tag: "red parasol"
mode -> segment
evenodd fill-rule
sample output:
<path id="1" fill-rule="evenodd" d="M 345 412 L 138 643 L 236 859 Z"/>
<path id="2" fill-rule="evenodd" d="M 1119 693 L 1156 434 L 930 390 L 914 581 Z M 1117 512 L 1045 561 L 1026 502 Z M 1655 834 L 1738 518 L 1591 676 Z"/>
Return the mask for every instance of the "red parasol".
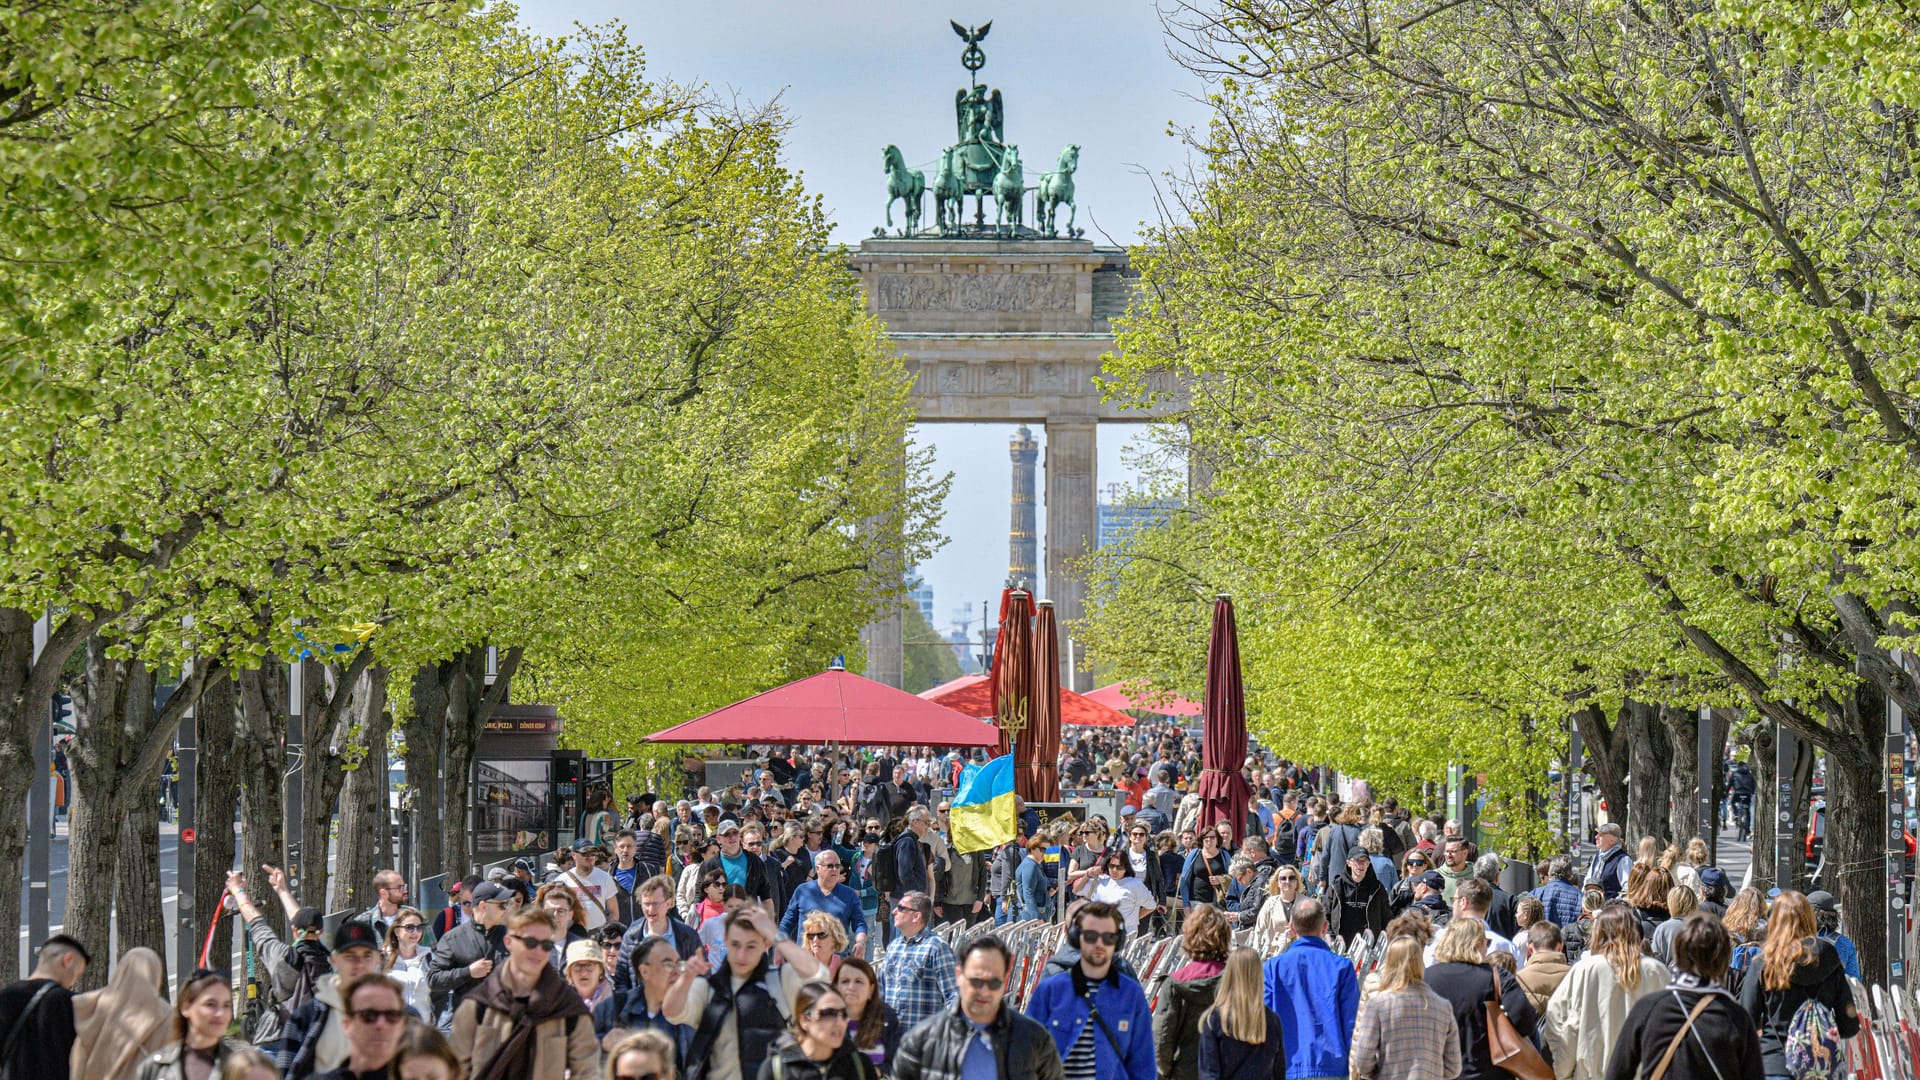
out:
<path id="1" fill-rule="evenodd" d="M 1245 836 L 1251 787 L 1240 771 L 1247 756 L 1244 693 L 1233 607 L 1229 596 L 1222 594 L 1216 597 L 1207 658 L 1202 755 L 1203 768 L 1197 788 L 1202 800 L 1199 821 L 1204 828 L 1222 820 L 1230 822 L 1236 846 Z"/>
<path id="2" fill-rule="evenodd" d="M 1059 800 L 1058 762 L 1061 738 L 1061 696 L 1057 623 L 1052 602 L 1043 601 L 1039 604 L 1032 647 L 1033 661 L 1031 693 L 1032 709 L 1029 724 L 1017 740 L 1015 762 L 1015 791 L 1030 802 L 1054 802 Z"/>
<path id="3" fill-rule="evenodd" d="M 985 675 L 974 674 L 962 676 L 920 693 L 920 697 L 971 716 L 990 719 L 992 715 L 992 681 Z M 1109 727 L 1133 727 L 1137 722 L 1134 717 L 1094 700 L 1091 695 L 1082 695 L 1063 688 L 1060 693 L 1062 726 Z"/>
<path id="4" fill-rule="evenodd" d="M 1129 693 L 1123 684 L 1117 683 L 1091 691 L 1083 696 L 1088 700 L 1115 710 L 1143 712 L 1154 715 L 1182 718 L 1200 716 L 1203 710 L 1199 704 L 1177 696 L 1161 700 L 1148 693 Z"/>
<path id="5" fill-rule="evenodd" d="M 995 733 L 990 726 L 946 707 L 836 668 L 782 686 L 648 736 L 647 741 L 658 743 L 738 744 L 839 743 L 850 745 L 932 745 L 993 746 Z"/>
<path id="6" fill-rule="evenodd" d="M 1024 589 L 1004 589 L 1000 611 L 999 628 L 995 641 L 991 674 L 992 684 L 992 717 L 1001 730 L 1000 755 L 1011 753 L 1014 738 L 1029 723 L 1031 712 L 1031 621 L 1030 596 Z"/>

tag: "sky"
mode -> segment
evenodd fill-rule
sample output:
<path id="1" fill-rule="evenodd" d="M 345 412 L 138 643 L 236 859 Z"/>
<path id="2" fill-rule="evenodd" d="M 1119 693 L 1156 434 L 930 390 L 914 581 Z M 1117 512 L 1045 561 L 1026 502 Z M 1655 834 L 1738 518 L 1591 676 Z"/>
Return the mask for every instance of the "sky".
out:
<path id="1" fill-rule="evenodd" d="M 578 23 L 624 22 L 655 77 L 705 85 L 719 98 L 749 107 L 777 100 L 790 120 L 786 161 L 825 202 L 837 241 L 856 244 L 884 221 L 883 147 L 898 144 L 910 166 L 932 175 L 936 154 L 955 139 L 953 96 L 969 79 L 958 58 L 964 45 L 947 23 L 991 24 L 979 80 L 1004 92 L 1006 141 L 1020 145 L 1031 177 L 1071 142 L 1082 147 L 1077 173 L 1078 223 L 1095 243 L 1130 244 L 1159 214 L 1156 193 L 1168 171 L 1182 171 L 1190 155 L 1177 132 L 1205 125 L 1205 85 L 1170 59 L 1160 13 L 1151 0 L 1061 0 L 1045 5 L 1004 3 L 997 0 L 776 2 L 772 0 L 521 0 L 521 21 L 536 32 L 557 37 Z M 935 471 L 956 476 L 941 525 L 949 543 L 918 569 L 935 593 L 935 627 L 944 631 L 955 609 L 995 600 L 1006 576 L 1011 425 L 917 425 L 915 442 L 933 447 Z M 1101 486 L 1135 479 L 1127 450 L 1140 425 L 1101 427 L 1097 478 Z"/>

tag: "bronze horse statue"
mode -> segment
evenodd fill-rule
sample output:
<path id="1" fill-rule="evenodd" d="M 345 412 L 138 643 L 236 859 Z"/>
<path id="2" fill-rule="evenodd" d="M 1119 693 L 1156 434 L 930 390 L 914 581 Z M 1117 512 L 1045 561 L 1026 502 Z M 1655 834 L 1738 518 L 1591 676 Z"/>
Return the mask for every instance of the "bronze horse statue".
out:
<path id="1" fill-rule="evenodd" d="M 888 200 L 886 210 L 886 224 L 892 228 L 891 206 L 895 200 L 904 200 L 906 226 L 909 233 L 919 230 L 926 180 L 923 172 L 907 169 L 901 152 L 896 145 L 889 144 L 884 150 L 884 165 L 888 175 Z"/>
<path id="2" fill-rule="evenodd" d="M 1024 208 L 1024 176 L 1017 147 L 1008 147 L 1003 158 L 999 163 L 999 170 L 993 181 L 992 192 L 996 202 L 996 224 L 1020 226 L 1023 222 Z"/>
<path id="3" fill-rule="evenodd" d="M 937 228 L 943 233 L 955 231 L 961 227 L 964 214 L 965 194 L 961 179 L 960 168 L 956 163 L 958 148 L 948 148 L 942 154 L 939 167 L 932 185 Z"/>
<path id="4" fill-rule="evenodd" d="M 1055 235 L 1057 207 L 1064 202 L 1069 207 L 1069 220 L 1066 227 L 1067 235 L 1072 236 L 1076 213 L 1074 175 L 1077 166 L 1080 147 L 1076 144 L 1070 144 L 1059 154 L 1055 170 L 1042 175 L 1036 194 L 1036 225 L 1042 232 Z"/>

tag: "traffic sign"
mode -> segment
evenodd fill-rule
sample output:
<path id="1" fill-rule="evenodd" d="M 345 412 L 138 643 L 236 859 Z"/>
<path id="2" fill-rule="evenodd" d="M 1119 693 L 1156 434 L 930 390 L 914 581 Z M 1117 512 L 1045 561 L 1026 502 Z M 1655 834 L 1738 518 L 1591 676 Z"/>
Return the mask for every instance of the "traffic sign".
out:
<path id="1" fill-rule="evenodd" d="M 191 844 L 195 842 L 196 836 L 195 830 L 191 828 L 181 829 L 179 836 L 180 843 L 187 844 Z"/>

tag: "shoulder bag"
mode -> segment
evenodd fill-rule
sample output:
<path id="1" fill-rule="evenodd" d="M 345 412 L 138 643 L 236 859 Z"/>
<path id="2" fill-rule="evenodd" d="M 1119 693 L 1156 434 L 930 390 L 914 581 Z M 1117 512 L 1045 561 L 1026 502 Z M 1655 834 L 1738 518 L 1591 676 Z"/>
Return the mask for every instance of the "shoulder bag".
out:
<path id="1" fill-rule="evenodd" d="M 1554 1080 L 1554 1070 L 1528 1039 L 1520 1035 L 1503 1010 L 1499 969 L 1489 967 L 1495 996 L 1485 1004 L 1487 1036 L 1492 1063 L 1520 1080 Z"/>

